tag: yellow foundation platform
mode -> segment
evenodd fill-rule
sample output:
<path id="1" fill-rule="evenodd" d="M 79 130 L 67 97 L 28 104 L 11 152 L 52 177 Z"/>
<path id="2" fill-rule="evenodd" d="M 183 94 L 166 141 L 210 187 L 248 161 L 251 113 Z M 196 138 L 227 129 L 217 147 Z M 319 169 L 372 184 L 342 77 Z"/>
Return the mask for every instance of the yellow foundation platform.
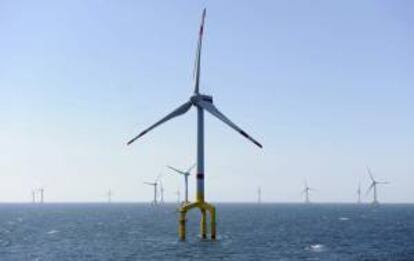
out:
<path id="1" fill-rule="evenodd" d="M 211 228 L 210 235 L 212 240 L 216 240 L 216 211 L 214 206 L 208 203 L 199 201 L 194 203 L 186 202 L 181 206 L 179 210 L 180 214 L 179 223 L 179 240 L 185 240 L 186 236 L 186 215 L 188 211 L 194 208 L 200 209 L 201 213 L 200 231 L 202 240 L 207 238 L 207 212 L 211 213 L 210 214 L 210 230 Z"/>

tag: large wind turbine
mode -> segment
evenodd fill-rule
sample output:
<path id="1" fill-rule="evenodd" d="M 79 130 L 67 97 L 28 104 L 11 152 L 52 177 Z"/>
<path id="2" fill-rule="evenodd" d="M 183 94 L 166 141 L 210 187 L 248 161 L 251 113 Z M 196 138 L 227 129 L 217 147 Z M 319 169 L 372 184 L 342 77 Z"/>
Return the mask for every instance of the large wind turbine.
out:
<path id="1" fill-rule="evenodd" d="M 171 166 L 166 166 L 179 174 L 184 176 L 185 186 L 185 197 L 184 201 L 185 203 L 189 202 L 188 197 L 188 178 L 191 174 L 191 170 L 195 167 L 196 164 L 195 164 L 188 169 L 189 170 L 184 171 L 177 169 Z"/>
<path id="2" fill-rule="evenodd" d="M 202 39 L 204 28 L 204 24 L 206 13 L 206 8 L 203 11 L 199 33 L 196 54 L 195 64 L 193 73 L 194 83 L 194 91 L 189 100 L 161 119 L 140 133 L 126 144 L 129 145 L 153 129 L 169 120 L 186 113 L 192 106 L 196 107 L 197 113 L 197 173 L 196 177 L 197 183 L 197 189 L 196 202 L 183 205 L 180 210 L 180 230 L 180 239 L 185 239 L 185 232 L 186 212 L 193 208 L 198 208 L 202 211 L 201 230 L 202 238 L 206 238 L 206 219 L 205 215 L 206 211 L 209 211 L 211 216 L 211 235 L 212 239 L 215 239 L 215 209 L 212 205 L 205 202 L 204 192 L 204 111 L 206 111 L 223 122 L 259 147 L 262 148 L 261 144 L 250 136 L 243 130 L 231 121 L 214 106 L 212 96 L 206 95 L 200 93 L 200 73 L 201 59 Z"/>
<path id="3" fill-rule="evenodd" d="M 389 182 L 380 182 L 376 180 L 375 180 L 369 167 L 367 167 L 367 171 L 371 180 L 371 184 L 368 189 L 367 191 L 367 195 L 373 188 L 373 204 L 379 204 L 378 200 L 377 189 L 377 185 L 380 184 L 389 184 Z"/>

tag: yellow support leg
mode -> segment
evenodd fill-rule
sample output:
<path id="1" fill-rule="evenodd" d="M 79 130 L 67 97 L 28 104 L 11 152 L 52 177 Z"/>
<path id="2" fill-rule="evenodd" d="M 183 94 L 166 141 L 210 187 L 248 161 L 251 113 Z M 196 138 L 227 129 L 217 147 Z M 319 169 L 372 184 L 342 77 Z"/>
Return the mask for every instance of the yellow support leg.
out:
<path id="1" fill-rule="evenodd" d="M 211 235 L 211 239 L 216 239 L 216 214 L 215 207 L 203 201 L 191 203 L 185 203 L 181 206 L 179 210 L 180 214 L 179 227 L 179 236 L 180 240 L 185 240 L 186 235 L 186 227 L 185 229 L 186 221 L 186 212 L 194 208 L 199 208 L 201 212 L 200 231 L 202 240 L 207 238 L 207 211 L 209 212 L 210 216 Z"/>
<path id="2" fill-rule="evenodd" d="M 186 234 L 186 210 L 184 209 L 180 209 L 179 229 L 179 239 L 181 240 L 185 240 Z"/>
<path id="3" fill-rule="evenodd" d="M 211 234 L 211 239 L 214 240 L 216 239 L 216 212 L 214 207 L 212 206 L 210 210 L 210 218 Z"/>
<path id="4" fill-rule="evenodd" d="M 206 232 L 207 234 L 207 230 L 206 209 L 201 209 L 201 220 L 200 227 L 201 237 L 202 239 L 206 239 L 207 237 Z"/>

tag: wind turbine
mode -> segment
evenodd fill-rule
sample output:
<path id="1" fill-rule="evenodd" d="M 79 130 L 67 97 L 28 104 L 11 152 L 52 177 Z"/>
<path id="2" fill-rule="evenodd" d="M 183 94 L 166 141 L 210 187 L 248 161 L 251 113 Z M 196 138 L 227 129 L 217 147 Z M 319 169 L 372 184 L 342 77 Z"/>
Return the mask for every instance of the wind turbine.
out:
<path id="1" fill-rule="evenodd" d="M 32 203 L 36 203 L 36 191 L 34 190 L 31 191 Z"/>
<path id="2" fill-rule="evenodd" d="M 373 200 L 372 204 L 376 205 L 379 204 L 377 193 L 377 185 L 380 184 L 389 184 L 389 182 L 380 182 L 376 180 L 375 180 L 369 167 L 367 167 L 367 171 L 371 180 L 371 184 L 368 189 L 366 193 L 368 194 L 373 188 Z"/>
<path id="3" fill-rule="evenodd" d="M 44 188 L 43 187 L 39 189 L 40 195 L 40 203 L 44 203 Z"/>
<path id="4" fill-rule="evenodd" d="M 204 111 L 206 111 L 223 122 L 259 147 L 262 148 L 261 144 L 246 133 L 223 114 L 214 106 L 212 96 L 206 95 L 200 93 L 200 73 L 201 59 L 202 39 L 204 28 L 204 24 L 206 13 L 206 9 L 204 9 L 202 15 L 200 28 L 198 37 L 198 41 L 195 64 L 193 73 L 194 85 L 194 91 L 189 100 L 161 119 L 140 133 L 128 142 L 127 145 L 131 144 L 139 138 L 158 126 L 174 118 L 184 114 L 193 106 L 196 107 L 197 113 L 197 173 L 196 177 L 197 183 L 197 189 L 196 202 L 184 204 L 180 209 L 180 221 L 179 236 L 181 240 L 185 240 L 185 232 L 186 214 L 190 209 L 199 208 L 202 214 L 201 221 L 201 237 L 206 239 L 206 211 L 209 211 L 211 216 L 211 238 L 215 239 L 216 235 L 215 220 L 215 207 L 205 201 L 204 194 Z"/>
<path id="5" fill-rule="evenodd" d="M 166 166 L 179 174 L 184 176 L 185 186 L 185 197 L 184 201 L 185 203 L 189 202 L 188 197 L 188 178 L 191 174 L 191 170 L 197 165 L 195 163 L 194 165 L 190 167 L 187 171 L 183 171 L 175 168 L 171 166 Z"/>
<path id="6" fill-rule="evenodd" d="M 160 203 L 163 204 L 164 202 L 164 188 L 161 180 L 159 181 L 160 187 Z"/>
<path id="7" fill-rule="evenodd" d="M 112 201 L 112 197 L 113 193 L 111 190 L 112 189 L 109 189 L 106 194 L 108 202 L 109 203 L 113 202 Z"/>
<path id="8" fill-rule="evenodd" d="M 153 186 L 154 190 L 154 197 L 152 203 L 155 205 L 157 205 L 157 185 L 158 185 L 157 181 L 153 182 L 145 182 L 143 183 L 151 186 Z"/>
<path id="9" fill-rule="evenodd" d="M 357 191 L 358 199 L 357 203 L 360 204 L 361 202 L 361 186 L 359 182 Z"/>
<path id="10" fill-rule="evenodd" d="M 258 187 L 257 194 L 258 192 L 258 202 L 260 205 L 261 201 L 261 187 Z"/>
<path id="11" fill-rule="evenodd" d="M 178 187 L 177 190 L 175 193 L 177 197 L 177 203 L 180 204 L 180 191 Z"/>
<path id="12" fill-rule="evenodd" d="M 305 202 L 306 204 L 310 203 L 309 192 L 311 191 L 315 191 L 314 189 L 309 187 L 307 183 L 307 182 L 306 180 L 304 186 L 305 184 L 305 186 L 303 191 L 301 192 L 305 194 Z"/>

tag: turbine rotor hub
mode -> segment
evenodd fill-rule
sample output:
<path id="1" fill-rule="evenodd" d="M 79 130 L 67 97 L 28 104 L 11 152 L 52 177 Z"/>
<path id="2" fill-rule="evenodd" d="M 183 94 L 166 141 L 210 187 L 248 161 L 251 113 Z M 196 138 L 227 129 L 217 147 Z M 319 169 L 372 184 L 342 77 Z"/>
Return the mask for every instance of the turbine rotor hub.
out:
<path id="1" fill-rule="evenodd" d="M 206 102 L 213 103 L 213 97 L 208 95 L 200 94 L 196 94 L 192 96 L 191 96 L 190 100 L 192 103 L 192 104 L 196 105 L 198 101 L 202 101 Z"/>

